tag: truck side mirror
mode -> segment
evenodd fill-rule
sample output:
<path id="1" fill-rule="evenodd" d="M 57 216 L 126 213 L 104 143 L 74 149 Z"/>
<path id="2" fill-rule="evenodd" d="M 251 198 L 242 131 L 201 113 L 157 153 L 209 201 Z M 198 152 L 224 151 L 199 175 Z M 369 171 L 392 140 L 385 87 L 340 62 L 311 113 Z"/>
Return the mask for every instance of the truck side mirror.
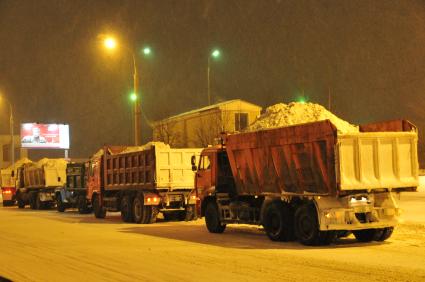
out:
<path id="1" fill-rule="evenodd" d="M 192 171 L 196 171 L 197 170 L 196 161 L 196 157 L 194 154 L 191 158 Z"/>
<path id="2" fill-rule="evenodd" d="M 16 171 L 12 170 L 11 175 L 11 177 L 14 177 L 15 176 L 15 172 Z"/>

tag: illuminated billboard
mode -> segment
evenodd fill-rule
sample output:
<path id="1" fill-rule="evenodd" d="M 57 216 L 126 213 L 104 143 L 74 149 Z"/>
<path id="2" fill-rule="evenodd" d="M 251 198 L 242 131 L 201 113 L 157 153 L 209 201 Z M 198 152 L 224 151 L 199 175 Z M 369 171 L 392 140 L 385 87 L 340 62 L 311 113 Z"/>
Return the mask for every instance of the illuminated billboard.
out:
<path id="1" fill-rule="evenodd" d="M 44 148 L 49 149 L 69 149 L 69 125 L 65 124 L 50 124 L 28 123 L 22 123 L 21 126 L 21 144 L 22 148 L 27 148 L 40 149 Z"/>

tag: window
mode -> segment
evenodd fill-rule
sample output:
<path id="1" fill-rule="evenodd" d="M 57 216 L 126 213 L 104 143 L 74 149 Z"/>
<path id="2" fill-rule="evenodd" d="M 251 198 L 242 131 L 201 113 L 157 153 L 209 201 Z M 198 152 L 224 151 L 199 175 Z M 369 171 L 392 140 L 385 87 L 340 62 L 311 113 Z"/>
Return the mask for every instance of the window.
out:
<path id="1" fill-rule="evenodd" d="M 248 113 L 235 113 L 235 131 L 240 131 L 244 129 L 248 126 Z"/>
<path id="2" fill-rule="evenodd" d="M 8 145 L 3 145 L 3 161 L 5 162 L 9 162 L 10 160 L 10 146 Z"/>
<path id="3" fill-rule="evenodd" d="M 205 170 L 210 169 L 210 167 L 211 165 L 209 156 L 206 155 L 201 157 L 200 170 Z"/>

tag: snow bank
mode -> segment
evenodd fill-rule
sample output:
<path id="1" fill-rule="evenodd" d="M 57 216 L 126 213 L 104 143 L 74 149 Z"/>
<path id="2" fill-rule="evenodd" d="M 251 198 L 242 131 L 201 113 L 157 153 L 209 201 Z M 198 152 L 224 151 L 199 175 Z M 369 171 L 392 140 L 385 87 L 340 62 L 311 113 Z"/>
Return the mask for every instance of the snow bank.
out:
<path id="1" fill-rule="evenodd" d="M 293 102 L 288 104 L 281 103 L 268 107 L 264 113 L 248 128 L 248 131 L 252 131 L 273 128 L 319 121 L 330 120 L 337 128 L 339 134 L 350 133 L 359 132 L 358 126 L 349 123 L 339 118 L 327 110 L 322 105 L 311 103 L 303 103 Z"/>

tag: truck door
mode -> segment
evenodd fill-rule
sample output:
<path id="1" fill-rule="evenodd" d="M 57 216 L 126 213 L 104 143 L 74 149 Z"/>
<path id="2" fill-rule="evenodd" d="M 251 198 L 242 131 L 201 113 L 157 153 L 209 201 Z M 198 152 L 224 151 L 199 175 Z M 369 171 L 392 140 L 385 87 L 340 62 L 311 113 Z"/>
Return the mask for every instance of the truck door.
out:
<path id="1" fill-rule="evenodd" d="M 87 198 L 90 200 L 94 192 L 100 193 L 100 161 L 96 159 L 90 161 L 88 165 L 89 165 L 88 169 L 86 172 L 88 176 L 87 179 Z"/>
<path id="2" fill-rule="evenodd" d="M 215 184 L 213 180 L 214 175 L 213 171 L 214 165 L 213 158 L 214 154 L 210 153 L 209 153 L 201 155 L 199 163 L 198 170 L 196 174 L 196 187 L 198 191 L 198 195 L 202 198 L 209 193 L 212 193 L 215 187 L 213 187 Z"/>

